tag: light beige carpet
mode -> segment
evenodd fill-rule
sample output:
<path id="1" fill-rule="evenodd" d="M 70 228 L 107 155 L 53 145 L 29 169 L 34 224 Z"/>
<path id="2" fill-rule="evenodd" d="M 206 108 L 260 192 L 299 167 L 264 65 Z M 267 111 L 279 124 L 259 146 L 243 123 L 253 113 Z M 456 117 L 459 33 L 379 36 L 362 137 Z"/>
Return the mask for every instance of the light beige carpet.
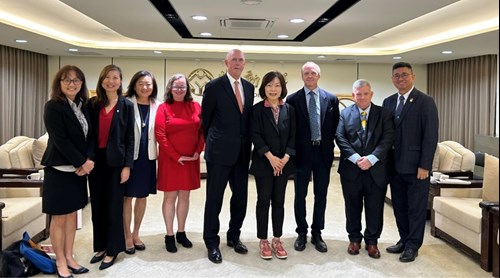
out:
<path id="1" fill-rule="evenodd" d="M 221 222 L 221 250 L 224 261 L 220 264 L 214 264 L 208 260 L 202 237 L 205 180 L 202 180 L 202 188 L 192 192 L 190 209 L 186 231 L 194 246 L 190 250 L 178 245 L 178 252 L 173 254 L 165 251 L 164 240 L 165 230 L 161 210 L 163 192 L 150 196 L 142 227 L 142 238 L 147 247 L 146 251 L 138 251 L 133 255 L 119 254 L 114 266 L 102 271 L 98 270 L 99 264 L 90 264 L 89 260 L 93 256 L 92 245 L 92 224 L 90 218 L 90 206 L 85 207 L 83 215 L 83 228 L 77 231 L 75 247 L 75 255 L 80 263 L 90 269 L 89 273 L 77 276 L 82 278 L 89 277 L 266 277 L 270 276 L 281 277 L 462 277 L 491 277 L 491 273 L 482 270 L 479 264 L 441 240 L 430 236 L 430 223 L 427 223 L 424 243 L 415 262 L 403 264 L 398 261 L 398 255 L 386 253 L 385 248 L 399 240 L 391 206 L 386 205 L 384 229 L 379 242 L 382 257 L 378 259 L 371 259 L 363 248 L 357 256 L 351 256 L 347 252 L 348 239 L 345 230 L 345 222 L 344 205 L 338 176 L 335 166 L 332 170 L 326 216 L 326 222 L 323 236 L 328 246 L 328 253 L 319 253 L 309 241 L 304 251 L 298 252 L 293 249 L 293 244 L 296 237 L 293 209 L 293 198 L 294 192 L 292 179 L 288 183 L 283 241 L 289 255 L 286 260 L 273 259 L 266 261 L 259 257 L 256 233 L 255 207 L 256 193 L 254 180 L 250 176 L 249 187 L 249 198 L 247 214 L 242 231 L 241 239 L 249 249 L 249 253 L 245 255 L 236 254 L 233 249 L 226 246 L 225 234 L 228 226 L 230 189 L 227 187 L 224 205 L 220 216 Z M 311 185 L 308 197 L 308 212 L 312 211 L 313 194 Z M 312 218 L 308 213 L 308 222 Z M 38 275 L 51 277 L 53 275 Z"/>

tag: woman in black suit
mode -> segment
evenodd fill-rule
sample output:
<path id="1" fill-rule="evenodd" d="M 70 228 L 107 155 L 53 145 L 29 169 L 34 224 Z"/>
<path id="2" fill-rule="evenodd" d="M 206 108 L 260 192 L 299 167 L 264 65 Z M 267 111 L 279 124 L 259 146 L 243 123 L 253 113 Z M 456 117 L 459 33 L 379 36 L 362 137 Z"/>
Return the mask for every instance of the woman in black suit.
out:
<path id="1" fill-rule="evenodd" d="M 82 108 L 88 97 L 88 93 L 83 72 L 78 67 L 67 65 L 60 69 L 53 80 L 50 100 L 45 104 L 44 113 L 44 123 L 49 135 L 47 148 L 42 159 L 42 163 L 45 167 L 44 172 L 44 187 L 42 199 L 43 212 L 51 215 L 50 232 L 50 237 L 56 256 L 57 273 L 59 277 L 72 277 L 70 270 L 74 274 L 87 273 L 88 269 L 78 264 L 73 257 L 73 246 L 76 232 L 77 220 L 76 211 L 86 206 L 88 201 L 87 186 L 87 176 L 94 167 L 94 162 L 88 158 L 87 152 L 88 150 L 87 137 L 89 130 L 88 116 Z"/>
<path id="2" fill-rule="evenodd" d="M 257 221 L 257 236 L 260 240 L 260 256 L 264 259 L 271 259 L 273 251 L 278 259 L 285 259 L 287 254 L 280 240 L 284 218 L 284 203 L 286 187 L 289 176 L 295 172 L 295 166 L 292 158 L 295 154 L 295 115 L 294 108 L 283 101 L 287 94 L 286 81 L 281 73 L 274 71 L 266 74 L 259 89 L 259 94 L 263 100 L 254 106 L 252 120 L 252 141 L 254 146 L 252 158 L 252 164 L 249 172 L 255 176 L 257 191 L 256 217 Z M 272 224 L 274 237 L 270 246 L 267 237 L 269 209 L 271 203 L 272 209 Z"/>
<path id="3" fill-rule="evenodd" d="M 95 157 L 95 169 L 89 177 L 89 184 L 92 212 L 93 231 L 94 237 L 93 248 L 96 253 L 90 262 L 96 263 L 102 260 L 99 270 L 105 269 L 113 265 L 118 254 L 125 250 L 125 241 L 123 229 L 123 216 L 124 184 L 129 178 L 134 161 L 134 105 L 122 95 L 122 71 L 117 65 L 108 65 L 101 72 L 97 83 L 96 96 L 89 101 L 89 109 L 93 130 L 91 144 L 91 157 Z"/>

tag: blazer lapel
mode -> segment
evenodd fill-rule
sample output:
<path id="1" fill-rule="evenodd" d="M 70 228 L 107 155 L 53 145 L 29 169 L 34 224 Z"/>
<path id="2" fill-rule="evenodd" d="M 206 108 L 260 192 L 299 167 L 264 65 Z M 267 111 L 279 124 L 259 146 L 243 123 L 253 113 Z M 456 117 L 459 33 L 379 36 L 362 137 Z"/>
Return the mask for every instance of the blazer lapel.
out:
<path id="1" fill-rule="evenodd" d="M 380 110 L 375 107 L 372 102 L 371 106 L 370 113 L 368 117 L 367 128 L 366 140 L 366 144 L 367 146 L 369 141 L 370 143 L 370 138 L 372 137 L 374 130 L 378 124 L 378 122 L 380 118 Z"/>
<path id="2" fill-rule="evenodd" d="M 322 90 L 320 88 L 319 92 L 320 108 L 320 115 L 321 119 L 320 123 L 322 127 L 323 126 L 325 115 L 326 117 L 326 111 L 328 102 L 326 97 L 326 93 Z"/>
<path id="3" fill-rule="evenodd" d="M 410 93 L 404 104 L 403 109 L 401 113 L 400 118 L 398 122 L 398 126 L 400 124 L 405 116 L 408 112 L 408 111 L 412 109 L 414 102 L 418 99 L 418 95 L 415 91 L 415 87 Z"/>
<path id="4" fill-rule="evenodd" d="M 137 97 L 133 96 L 129 99 L 134 105 L 134 108 L 135 122 L 137 126 L 139 129 L 140 130 L 142 129 L 142 125 L 141 118 L 139 111 L 139 107 L 138 107 L 136 98 Z"/>
<path id="5" fill-rule="evenodd" d="M 278 122 L 278 131 L 287 129 L 286 128 L 285 123 L 285 119 L 288 119 L 288 108 L 286 104 L 283 104 L 280 108 L 280 110 Z"/>
<path id="6" fill-rule="evenodd" d="M 310 123 L 309 115 L 307 106 L 307 102 L 305 94 L 305 90 L 303 88 L 297 93 L 297 97 L 300 101 L 299 102 L 299 109 L 303 112 L 301 113 L 296 113 L 299 114 L 306 115 L 307 121 L 307 123 Z"/>
<path id="7" fill-rule="evenodd" d="M 78 128 L 80 131 L 81 129 L 82 136 L 84 136 L 83 130 L 80 123 L 75 114 L 68 101 L 67 103 L 64 103 L 64 112 Z M 83 114 L 86 116 L 87 123 L 89 123 L 88 115 Z"/>
<path id="8" fill-rule="evenodd" d="M 270 121 L 276 132 L 279 133 L 278 127 L 275 122 L 273 113 L 270 107 L 265 107 L 263 104 L 264 112 L 264 117 L 266 117 L 268 121 Z"/>

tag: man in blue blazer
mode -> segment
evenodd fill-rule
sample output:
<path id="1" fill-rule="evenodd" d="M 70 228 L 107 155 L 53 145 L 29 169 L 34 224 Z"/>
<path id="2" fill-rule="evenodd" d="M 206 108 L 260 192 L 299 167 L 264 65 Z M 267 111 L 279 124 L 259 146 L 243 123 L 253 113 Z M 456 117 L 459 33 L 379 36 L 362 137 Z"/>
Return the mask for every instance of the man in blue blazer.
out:
<path id="1" fill-rule="evenodd" d="M 227 233 L 227 245 L 234 248 L 237 253 L 244 254 L 248 252 L 246 247 L 240 240 L 241 227 L 246 214 L 248 190 L 248 173 L 251 150 L 250 123 L 254 97 L 254 86 L 240 77 L 245 65 L 245 57 L 241 50 L 235 49 L 229 51 L 225 59 L 227 70 L 226 74 L 209 82 L 205 86 L 202 102 L 202 126 L 206 144 L 204 157 L 207 164 L 206 203 L 205 203 L 203 236 L 208 253 L 209 260 L 215 263 L 222 263 L 222 257 L 219 249 L 220 239 L 218 235 L 220 227 L 219 216 L 222 207 L 225 188 L 228 182 L 232 191 L 232 196 L 230 202 L 230 216 L 229 229 Z"/>
<path id="2" fill-rule="evenodd" d="M 394 113 L 395 135 L 394 146 L 389 154 L 393 163 L 390 184 L 393 208 L 400 237 L 399 241 L 394 245 L 387 248 L 388 253 L 401 253 L 399 260 L 403 262 L 412 262 L 418 255 L 418 250 L 422 244 L 424 235 L 428 197 L 430 184 L 430 174 L 433 159 L 437 145 L 439 122 L 436 104 L 432 98 L 418 90 L 414 86 L 415 75 L 410 64 L 404 62 L 400 62 L 393 65 L 392 70 L 392 81 L 398 92 L 386 98 L 383 102 L 383 107 Z"/>
<path id="3" fill-rule="evenodd" d="M 348 253 L 352 255 L 359 254 L 360 245 L 364 237 L 365 247 L 369 256 L 373 258 L 380 258 L 380 252 L 377 245 L 383 226 L 384 199 L 386 194 L 388 181 L 387 169 L 387 154 L 392 147 L 394 134 L 394 126 L 391 112 L 372 103 L 373 92 L 368 81 L 361 79 L 354 82 L 352 95 L 355 103 L 341 111 L 340 119 L 336 134 L 336 140 L 341 152 L 338 171 L 340 177 L 345 204 L 346 222 L 346 228 L 350 242 L 347 249 Z M 361 233 L 363 204 L 365 209 L 365 227 L 364 234 Z"/>
<path id="4" fill-rule="evenodd" d="M 296 140 L 296 164 L 297 170 L 294 178 L 295 184 L 295 199 L 294 204 L 295 218 L 297 226 L 296 231 L 298 235 L 294 245 L 295 250 L 300 251 L 305 249 L 307 240 L 308 226 L 306 218 L 306 199 L 311 172 L 313 173 L 314 193 L 315 197 L 311 230 L 311 242 L 319 252 L 327 252 L 327 246 L 321 236 L 321 232 L 324 228 L 326 203 L 331 168 L 334 157 L 333 153 L 335 132 L 339 121 L 339 103 L 336 96 L 318 87 L 318 82 L 320 78 L 320 67 L 313 62 L 306 62 L 302 67 L 301 71 L 304 87 L 287 98 L 286 102 L 295 108 L 297 129 Z"/>

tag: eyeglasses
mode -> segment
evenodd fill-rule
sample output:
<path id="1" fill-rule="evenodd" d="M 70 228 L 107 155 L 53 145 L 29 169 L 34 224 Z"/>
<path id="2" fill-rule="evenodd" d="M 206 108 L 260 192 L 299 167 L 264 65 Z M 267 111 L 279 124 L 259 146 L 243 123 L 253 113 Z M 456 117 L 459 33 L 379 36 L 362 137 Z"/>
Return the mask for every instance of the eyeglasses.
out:
<path id="1" fill-rule="evenodd" d="M 396 74 L 392 75 L 392 78 L 397 80 L 398 79 L 402 78 L 405 79 L 412 75 L 413 74 L 404 73 L 402 74 Z"/>
<path id="2" fill-rule="evenodd" d="M 174 90 L 185 90 L 188 88 L 185 86 L 175 86 L 171 88 Z"/>
<path id="3" fill-rule="evenodd" d="M 72 83 L 75 85 L 79 85 L 83 82 L 79 79 L 62 79 L 60 80 L 64 83 L 62 84 L 69 85 Z"/>

